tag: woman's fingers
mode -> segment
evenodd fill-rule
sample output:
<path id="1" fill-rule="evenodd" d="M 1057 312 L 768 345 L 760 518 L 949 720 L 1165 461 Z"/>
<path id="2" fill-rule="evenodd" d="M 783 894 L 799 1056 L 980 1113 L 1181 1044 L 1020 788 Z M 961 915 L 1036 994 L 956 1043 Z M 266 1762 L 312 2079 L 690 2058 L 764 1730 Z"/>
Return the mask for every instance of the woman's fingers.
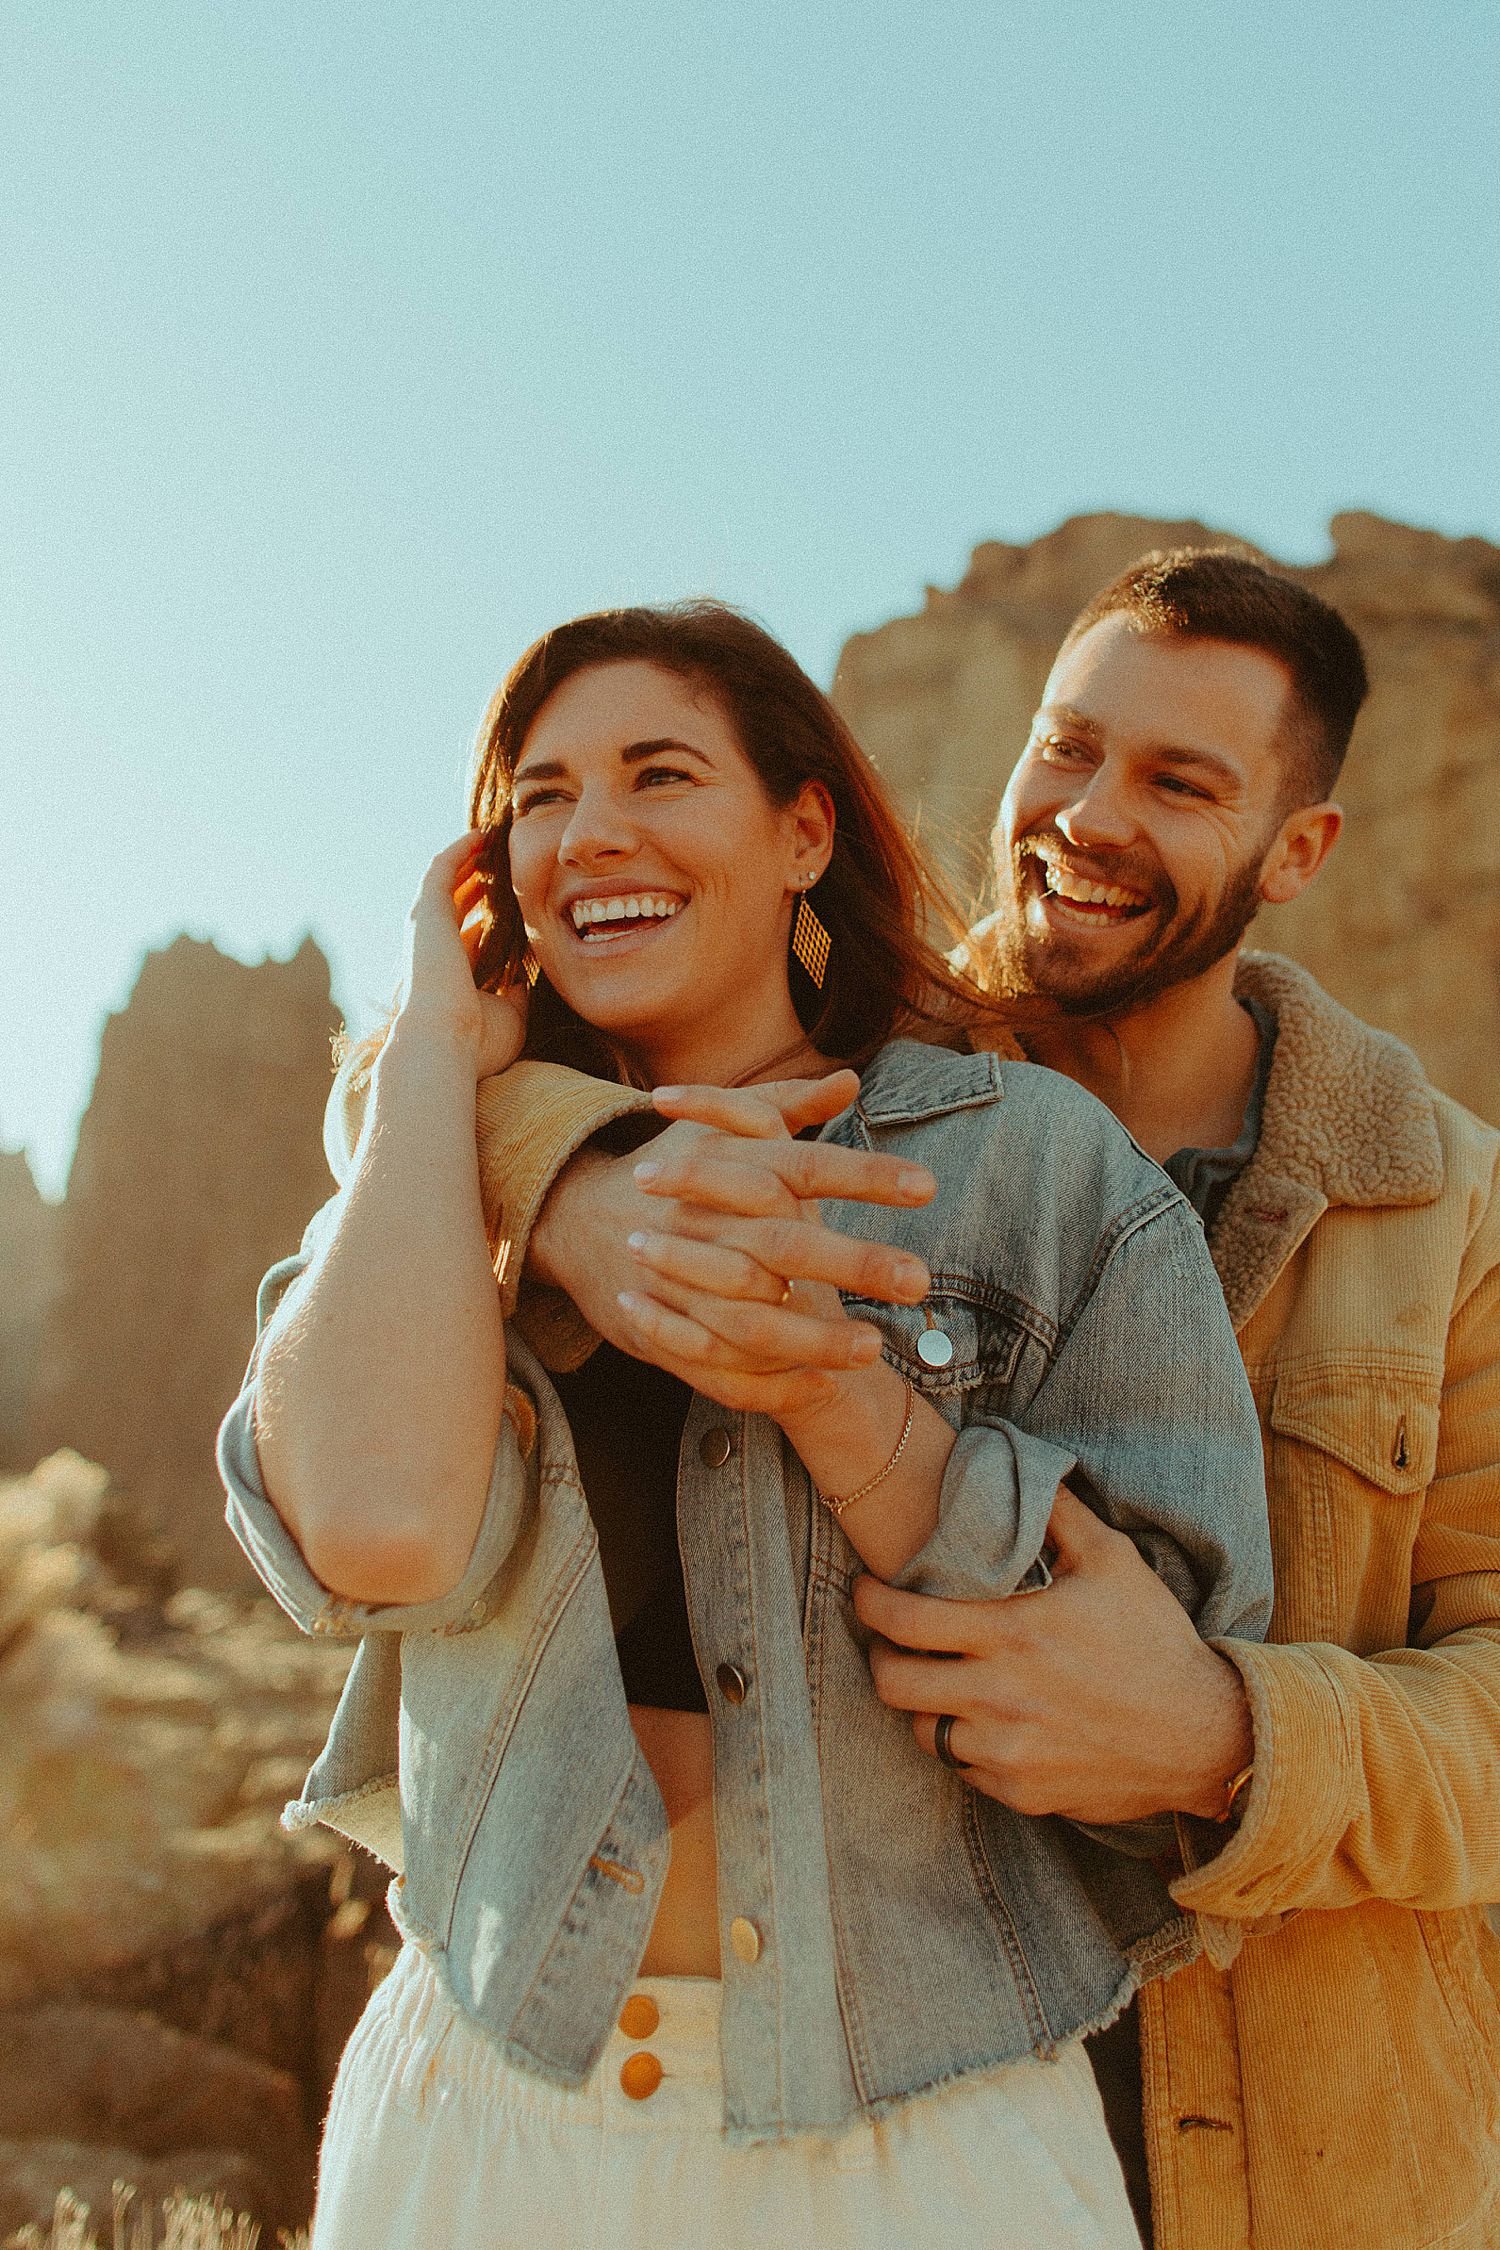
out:
<path id="1" fill-rule="evenodd" d="M 747 1218 L 707 1211 L 690 1204 L 679 1204 L 670 1224 L 671 1234 L 738 1250 L 774 1277 L 827 1283 L 844 1294 L 890 1303 L 918 1304 L 930 1293 L 930 1273 L 923 1259 L 881 1243 L 841 1234 L 817 1221 L 799 1218 Z M 725 1293 L 763 1295 L 759 1287 Z"/>
<path id="2" fill-rule="evenodd" d="M 791 1219 L 737 1219 L 680 1205 L 670 1232 L 640 1231 L 629 1238 L 630 1253 L 656 1273 L 715 1294 L 779 1304 L 786 1281 L 821 1282 L 847 1294 L 883 1302 L 918 1303 L 927 1295 L 931 1282 L 925 1264 L 909 1254 L 835 1233 L 821 1224 Z"/>
<path id="3" fill-rule="evenodd" d="M 840 1371 L 871 1365 L 880 1355 L 880 1333 L 866 1324 L 848 1321 L 840 1314 L 826 1320 L 804 1312 L 680 1290 L 669 1282 L 659 1282 L 652 1292 L 622 1292 L 619 1298 L 621 1309 L 655 1348 L 646 1355 L 655 1358 L 657 1349 L 699 1366 L 750 1372 L 780 1373 L 812 1368 Z"/>
<path id="4" fill-rule="evenodd" d="M 779 1415 L 826 1405 L 838 1395 L 834 1376 L 812 1367 L 775 1371 L 758 1371 L 704 1359 L 694 1347 L 684 1354 L 673 1348 L 685 1338 L 692 1347 L 691 1322 L 678 1326 L 661 1316 L 666 1310 L 652 1300 L 624 1292 L 618 1301 L 629 1335 L 628 1349 L 732 1410 Z"/>

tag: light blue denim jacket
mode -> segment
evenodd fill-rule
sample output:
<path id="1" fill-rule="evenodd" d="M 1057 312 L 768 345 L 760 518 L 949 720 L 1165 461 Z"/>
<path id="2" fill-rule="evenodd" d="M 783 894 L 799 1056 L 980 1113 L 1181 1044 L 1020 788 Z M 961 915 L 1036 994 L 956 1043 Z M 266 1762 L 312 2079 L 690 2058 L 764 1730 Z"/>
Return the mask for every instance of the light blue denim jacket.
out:
<path id="1" fill-rule="evenodd" d="M 723 1976 L 725 2128 L 738 2141 L 833 2130 L 923 2089 L 1063 2042 L 1109 2018 L 1141 1980 L 1190 1958 L 1196 1938 L 1138 1837 L 1014 1814 L 917 1749 L 907 1718 L 878 1702 L 850 1597 L 858 1559 L 775 1425 L 695 1397 L 681 1443 L 677 1515 L 693 1636 L 712 1708 Z M 930 1264 L 933 1314 L 956 1346 L 950 1366 L 932 1370 L 916 1354 L 922 1311 L 859 1303 L 886 1334 L 888 1357 L 960 1431 L 941 1487 L 939 1524 L 901 1582 L 955 1598 L 996 1596 L 1046 1581 L 1040 1554 L 1055 1486 L 1065 1474 L 1107 1519 L 1129 1531 L 1206 1635 L 1261 1636 L 1270 1614 L 1271 1572 L 1258 1428 L 1220 1289 L 1191 1208 L 1092 1096 L 1044 1068 L 896 1041 L 865 1072 L 860 1100 L 824 1137 L 916 1159 L 938 1175 L 939 1197 L 920 1212 L 826 1204 L 829 1224 L 910 1247 Z M 595 1537 L 562 1411 L 542 1366 L 512 1334 L 509 1371 L 537 1408 L 533 1442 L 504 1420 L 481 1528 L 462 1581 L 441 1600 L 371 1608 L 334 1598 L 313 1578 L 263 1490 L 253 1440 L 256 1360 L 219 1438 L 230 1523 L 271 1591 L 303 1628 L 361 1642 L 326 1745 L 287 1824 L 329 1823 L 401 1869 L 392 1902 L 402 1932 L 428 1952 L 463 2009 L 515 2066 L 570 2086 L 595 2064 L 642 1958 L 670 1851 L 663 1802 L 628 1719 Z M 260 1323 L 311 1260 L 338 1209 L 337 1197 L 261 1287 Z M 737 1703 L 714 1686 L 724 1664 L 747 1683 Z"/>

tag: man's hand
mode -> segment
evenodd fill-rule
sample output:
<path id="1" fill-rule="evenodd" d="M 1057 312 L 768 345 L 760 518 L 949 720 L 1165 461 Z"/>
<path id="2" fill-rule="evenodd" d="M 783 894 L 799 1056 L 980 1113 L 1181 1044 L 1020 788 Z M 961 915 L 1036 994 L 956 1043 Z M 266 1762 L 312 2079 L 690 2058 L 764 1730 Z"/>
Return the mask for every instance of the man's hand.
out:
<path id="1" fill-rule="evenodd" d="M 844 1290 L 881 1301 L 919 1303 L 930 1285 L 926 1267 L 911 1255 L 845 1237 L 821 1226 L 816 1199 L 826 1196 L 906 1207 L 927 1203 L 937 1189 L 931 1174 L 899 1159 L 792 1138 L 795 1132 L 838 1116 L 858 1094 L 857 1077 L 846 1072 L 742 1089 L 674 1089 L 657 1094 L 657 1107 L 675 1120 L 657 1138 L 630 1156 L 609 1157 L 584 1149 L 553 1185 L 533 1232 L 527 1266 L 532 1278 L 564 1290 L 595 1329 L 622 1349 L 665 1363 L 663 1349 L 619 1298 L 649 1296 L 680 1318 L 705 1313 L 738 1336 L 715 1347 L 724 1371 L 796 1371 L 809 1404 L 822 1395 L 816 1372 L 865 1365 L 880 1350 L 877 1331 L 845 1317 L 834 1293 Z M 791 1401 L 794 1385 L 732 1401 L 772 1412 Z M 799 1284 L 795 1304 L 786 1299 L 787 1281 Z"/>
<path id="2" fill-rule="evenodd" d="M 1048 1532 L 1056 1554 L 1050 1588 L 993 1602 L 958 1603 L 898 1591 L 867 1574 L 855 1581 L 854 1604 L 862 1621 L 880 1635 L 869 1655 L 877 1693 L 886 1704 L 912 1713 L 916 1740 L 931 1755 L 938 1715 L 955 1715 L 948 1744 L 972 1786 L 1027 1815 L 1058 1814 L 1098 1824 L 1125 1822 L 1172 1809 L 1214 1818 L 1223 1810 L 1225 1786 L 1253 1757 L 1253 1737 L 1245 1692 L 1235 1667 L 1200 1640 L 1187 1614 L 1125 1536 L 1106 1525 L 1065 1487 L 1060 1487 Z"/>

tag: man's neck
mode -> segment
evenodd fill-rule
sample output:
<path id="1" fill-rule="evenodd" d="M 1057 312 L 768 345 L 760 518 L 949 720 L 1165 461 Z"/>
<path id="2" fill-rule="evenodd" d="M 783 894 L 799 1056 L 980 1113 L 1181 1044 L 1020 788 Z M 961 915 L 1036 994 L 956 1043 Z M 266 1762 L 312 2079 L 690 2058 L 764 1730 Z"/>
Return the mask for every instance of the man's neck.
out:
<path id="1" fill-rule="evenodd" d="M 1145 1150 L 1159 1162 L 1186 1147 L 1216 1148 L 1232 1144 L 1239 1134 L 1255 1080 L 1259 1044 L 1254 1022 L 1232 994 L 1237 956 L 1231 955 L 1195 980 L 1174 987 L 1139 1008 L 1109 1018 L 1084 1021 L 1060 1017 L 1047 1025 L 1027 1025 L 1024 1042 L 1033 1059 L 1077 1080 L 1107 1104 Z"/>

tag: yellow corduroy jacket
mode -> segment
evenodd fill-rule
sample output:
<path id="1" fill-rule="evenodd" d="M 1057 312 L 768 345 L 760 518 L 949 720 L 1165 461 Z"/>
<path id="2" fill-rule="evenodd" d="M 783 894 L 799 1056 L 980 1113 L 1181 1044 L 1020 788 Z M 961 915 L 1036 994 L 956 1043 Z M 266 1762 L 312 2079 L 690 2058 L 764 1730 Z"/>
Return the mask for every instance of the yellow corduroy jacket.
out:
<path id="1" fill-rule="evenodd" d="M 1279 1030 L 1257 1153 L 1229 1195 L 1210 1242 L 1262 1416 L 1278 1594 L 1269 1644 L 1221 1643 L 1246 1680 L 1255 1728 L 1255 1773 L 1240 1827 L 1222 1851 L 1175 1884 L 1178 1902 L 1200 1914 L 1213 1954 L 1142 1994 L 1142 2060 L 1157 2250 L 1489 2250 L 1500 2243 L 1500 1948 L 1483 1911 L 1500 1886 L 1500 1135 L 1431 1089 L 1410 1050 L 1343 1011 L 1302 969 L 1271 955 L 1246 955 L 1238 984 L 1276 1016 Z M 639 1094 L 529 1062 L 480 1089 L 482 1171 L 503 1296 L 512 1311 L 531 1222 L 563 1161 L 606 1122 L 644 1104 Z M 551 1365 L 577 1364 L 590 1343 L 573 1310 L 540 1293 L 524 1310 L 530 1337 Z"/>

